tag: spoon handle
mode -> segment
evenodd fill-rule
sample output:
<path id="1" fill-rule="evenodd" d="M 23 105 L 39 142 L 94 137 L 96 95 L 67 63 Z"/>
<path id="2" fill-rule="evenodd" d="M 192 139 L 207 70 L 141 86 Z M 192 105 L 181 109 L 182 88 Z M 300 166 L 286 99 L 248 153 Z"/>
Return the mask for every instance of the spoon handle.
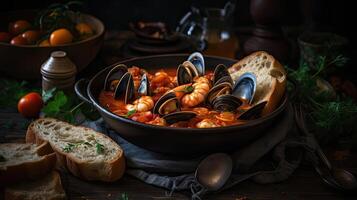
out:
<path id="1" fill-rule="evenodd" d="M 313 138 L 315 142 L 316 146 L 316 152 L 318 156 L 330 171 L 332 169 L 332 165 L 331 164 L 322 150 L 322 149 L 314 136 L 314 135 L 309 132 L 307 127 L 306 126 L 305 119 L 302 106 L 300 103 L 299 106 L 295 105 L 295 117 L 297 124 L 297 125 L 301 132 L 305 134 L 305 135 Z"/>

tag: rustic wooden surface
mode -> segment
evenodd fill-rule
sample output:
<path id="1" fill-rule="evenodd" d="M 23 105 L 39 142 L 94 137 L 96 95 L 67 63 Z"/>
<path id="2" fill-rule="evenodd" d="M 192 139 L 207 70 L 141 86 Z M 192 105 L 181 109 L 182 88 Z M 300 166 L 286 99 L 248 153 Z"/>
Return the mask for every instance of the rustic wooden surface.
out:
<path id="1" fill-rule="evenodd" d="M 289 200 L 300 199 L 326 200 L 345 199 L 357 199 L 356 195 L 344 195 L 336 192 L 325 185 L 323 183 L 310 166 L 303 166 L 296 171 L 291 178 L 283 182 L 275 184 L 262 185 L 247 181 L 240 184 L 230 189 L 217 194 L 208 195 L 207 199 L 227 200 L 250 199 L 264 200 L 271 199 L 285 199 Z M 83 181 L 67 173 L 62 172 L 62 179 L 69 199 L 96 199 L 121 200 L 121 195 L 126 193 L 130 200 L 139 199 L 137 200 L 148 199 L 190 199 L 185 193 L 175 192 L 169 197 L 169 191 L 149 185 L 145 184 L 130 176 L 126 175 L 118 181 L 113 183 L 89 182 Z M 29 121 L 20 116 L 14 109 L 0 109 L 0 142 L 24 141 L 24 136 L 26 131 L 26 127 Z M 343 149 L 332 149 L 328 151 L 328 156 L 335 166 L 345 168 L 357 173 L 357 153 L 355 149 Z"/>
<path id="2" fill-rule="evenodd" d="M 283 182 L 274 184 L 262 185 L 249 181 L 244 182 L 230 189 L 217 194 L 211 194 L 206 197 L 207 199 L 228 200 L 234 200 L 253 199 L 259 200 L 278 199 L 295 200 L 306 199 L 318 200 L 357 199 L 357 195 L 344 195 L 333 190 L 325 185 L 311 167 L 307 166 L 303 166 L 296 171 L 291 178 Z M 127 174 L 121 179 L 114 183 L 89 182 L 83 181 L 65 172 L 62 172 L 62 179 L 69 199 L 87 199 L 122 200 L 121 195 L 126 193 L 130 200 L 136 200 L 155 199 L 160 200 L 165 199 L 191 199 L 184 193 L 174 192 L 171 196 L 169 191 L 160 188 L 145 184 Z M 82 77 L 90 77 L 101 68 L 124 58 L 120 58 L 120 47 L 132 34 L 125 32 L 109 32 L 106 37 L 106 40 L 99 56 L 88 68 L 79 74 L 77 78 Z M 18 114 L 15 108 L 0 108 L 0 142 L 24 141 L 24 137 L 29 121 Z M 357 173 L 357 148 L 340 147 L 340 148 L 333 147 L 327 151 L 329 158 L 335 166 L 347 169 Z M 39 82 L 35 85 L 40 85 Z"/>

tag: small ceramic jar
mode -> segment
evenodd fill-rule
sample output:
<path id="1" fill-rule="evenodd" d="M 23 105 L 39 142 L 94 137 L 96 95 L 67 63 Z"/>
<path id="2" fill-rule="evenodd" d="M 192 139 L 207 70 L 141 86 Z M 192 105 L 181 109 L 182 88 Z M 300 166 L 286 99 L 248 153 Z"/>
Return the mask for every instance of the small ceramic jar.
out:
<path id="1" fill-rule="evenodd" d="M 42 90 L 45 91 L 49 90 L 55 87 L 60 90 L 68 92 L 73 91 L 77 69 L 76 65 L 66 56 L 66 52 L 62 51 L 56 51 L 51 53 L 51 57 L 46 61 L 45 61 L 41 67 L 42 81 Z"/>

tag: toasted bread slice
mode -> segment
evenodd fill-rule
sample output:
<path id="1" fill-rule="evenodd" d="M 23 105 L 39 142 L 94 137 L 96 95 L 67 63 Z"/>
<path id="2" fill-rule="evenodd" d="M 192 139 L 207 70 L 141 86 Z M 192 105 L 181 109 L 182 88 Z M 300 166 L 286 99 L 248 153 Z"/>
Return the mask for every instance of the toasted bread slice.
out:
<path id="1" fill-rule="evenodd" d="M 20 180 L 32 179 L 36 179 L 43 176 L 51 171 L 54 167 L 56 163 L 56 155 L 52 150 L 48 143 L 44 143 L 39 146 L 33 144 L 19 143 L 4 143 L 0 145 L 0 185 L 7 185 L 16 182 Z"/>
<path id="2" fill-rule="evenodd" d="M 279 103 L 285 91 L 287 78 L 286 77 L 286 72 L 281 64 L 272 56 L 266 52 L 262 51 L 257 52 L 253 53 L 242 59 L 229 68 L 229 71 L 233 80 L 237 80 L 241 75 L 247 72 L 251 72 L 255 75 L 257 79 L 257 83 L 256 92 L 252 103 L 255 104 L 263 101 L 267 101 L 267 103 L 263 111 L 262 110 L 262 115 L 265 115 L 275 110 Z"/>
<path id="3" fill-rule="evenodd" d="M 34 143 L 41 144 L 45 142 L 49 142 L 51 146 L 56 153 L 59 164 L 67 169 L 74 175 L 87 180 L 97 180 L 111 182 L 119 179 L 123 174 L 125 170 L 125 160 L 123 150 L 112 139 L 105 135 L 88 128 L 75 126 L 65 122 L 50 118 L 43 118 L 35 121 L 29 126 L 26 137 L 26 141 Z"/>
<path id="4" fill-rule="evenodd" d="M 6 187 L 4 191 L 5 200 L 61 200 L 66 199 L 65 193 L 62 187 L 60 175 L 57 171 L 53 171 L 46 176 L 34 181 L 25 181 L 15 184 Z"/>

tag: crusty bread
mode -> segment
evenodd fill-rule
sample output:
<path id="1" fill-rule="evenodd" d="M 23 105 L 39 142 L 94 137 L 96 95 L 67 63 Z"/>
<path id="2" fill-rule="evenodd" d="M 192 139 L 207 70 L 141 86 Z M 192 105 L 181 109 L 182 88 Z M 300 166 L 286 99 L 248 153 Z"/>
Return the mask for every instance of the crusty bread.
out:
<path id="1" fill-rule="evenodd" d="M 276 108 L 285 92 L 286 84 L 286 73 L 282 65 L 272 56 L 266 52 L 262 51 L 258 51 L 247 56 L 239 61 L 229 68 L 229 71 L 233 80 L 237 80 L 243 73 L 250 72 L 256 75 L 257 81 L 257 86 L 255 95 L 252 103 L 255 104 L 264 101 L 268 101 L 261 115 L 265 115 L 271 112 Z"/>
<path id="2" fill-rule="evenodd" d="M 31 179 L 36 179 L 43 176 L 51 171 L 54 167 L 56 163 L 56 155 L 52 150 L 48 143 L 44 143 L 39 146 L 33 144 L 17 143 L 4 143 L 0 145 L 0 185 L 7 185 L 16 182 L 20 180 Z"/>
<path id="3" fill-rule="evenodd" d="M 30 142 L 39 144 L 48 141 L 55 152 L 56 152 L 58 163 L 69 170 L 74 175 L 87 180 L 99 180 L 109 182 L 117 180 L 122 176 L 125 170 L 125 158 L 122 150 L 112 139 L 105 135 L 88 128 L 75 126 L 52 118 L 43 118 L 35 121 L 29 126 L 26 136 L 26 142 Z"/>
<path id="4" fill-rule="evenodd" d="M 34 181 L 25 181 L 11 185 L 6 187 L 4 191 L 5 200 L 61 200 L 66 199 L 65 193 L 62 187 L 60 175 L 57 171 L 53 171 L 46 176 Z"/>

